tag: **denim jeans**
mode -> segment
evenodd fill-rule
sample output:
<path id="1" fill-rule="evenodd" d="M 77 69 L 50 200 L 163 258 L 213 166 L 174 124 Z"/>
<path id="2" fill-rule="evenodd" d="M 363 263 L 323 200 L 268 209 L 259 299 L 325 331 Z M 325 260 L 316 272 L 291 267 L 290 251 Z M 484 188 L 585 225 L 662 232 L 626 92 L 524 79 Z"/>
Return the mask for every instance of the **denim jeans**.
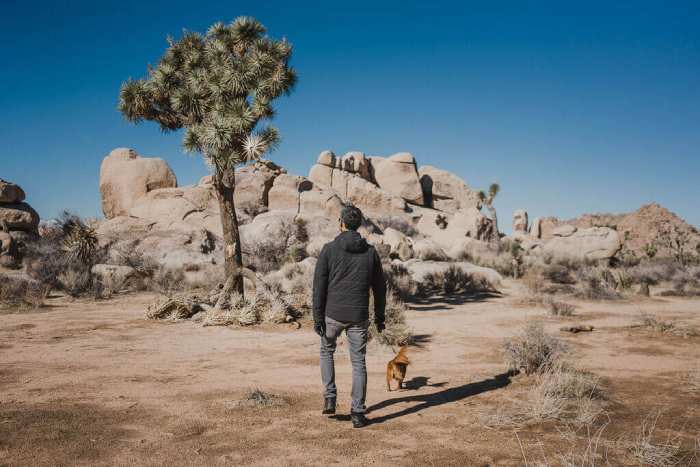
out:
<path id="1" fill-rule="evenodd" d="M 336 340 L 345 329 L 349 346 L 349 353 L 352 366 L 352 385 L 351 396 L 352 400 L 351 411 L 355 413 L 364 413 L 367 381 L 366 361 L 365 360 L 369 322 L 351 323 L 340 322 L 327 317 L 325 318 L 326 328 L 325 336 L 321 337 L 320 357 L 321 375 L 324 388 L 324 397 L 335 399 L 337 395 L 337 390 L 335 382 L 334 353 L 336 349 Z"/>

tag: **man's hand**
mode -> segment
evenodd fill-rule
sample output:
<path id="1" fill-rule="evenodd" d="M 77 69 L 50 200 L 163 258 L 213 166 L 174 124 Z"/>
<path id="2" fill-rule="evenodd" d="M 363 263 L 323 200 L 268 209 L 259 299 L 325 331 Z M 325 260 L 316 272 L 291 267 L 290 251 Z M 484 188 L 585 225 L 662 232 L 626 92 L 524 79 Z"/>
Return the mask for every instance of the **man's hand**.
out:
<path id="1" fill-rule="evenodd" d="M 379 333 L 382 333 L 385 329 L 385 323 L 383 322 L 376 322 L 375 324 L 377 329 Z"/>
<path id="2" fill-rule="evenodd" d="M 325 325 L 324 323 L 319 321 L 314 323 L 314 330 L 320 337 L 324 337 L 325 335 Z"/>

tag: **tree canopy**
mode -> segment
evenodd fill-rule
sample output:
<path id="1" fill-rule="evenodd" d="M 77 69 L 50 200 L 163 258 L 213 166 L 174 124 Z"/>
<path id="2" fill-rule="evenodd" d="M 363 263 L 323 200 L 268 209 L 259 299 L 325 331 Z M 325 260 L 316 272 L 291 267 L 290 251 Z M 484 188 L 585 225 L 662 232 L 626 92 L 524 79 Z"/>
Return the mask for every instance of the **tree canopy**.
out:
<path id="1" fill-rule="evenodd" d="M 229 24 L 217 23 L 211 26 L 205 35 L 186 31 L 181 39 L 168 38 L 168 48 L 155 67 L 149 66 L 147 79 L 130 79 L 122 85 L 118 108 L 128 120 L 138 123 L 144 120 L 156 121 L 164 132 L 185 128 L 183 146 L 188 152 L 200 152 L 218 173 L 223 173 L 238 164 L 259 158 L 279 143 L 278 131 L 266 122 L 275 116 L 271 103 L 276 98 L 291 91 L 297 80 L 295 71 L 289 64 L 292 52 L 292 45 L 284 39 L 275 40 L 268 37 L 264 26 L 254 18 L 240 17 Z"/>

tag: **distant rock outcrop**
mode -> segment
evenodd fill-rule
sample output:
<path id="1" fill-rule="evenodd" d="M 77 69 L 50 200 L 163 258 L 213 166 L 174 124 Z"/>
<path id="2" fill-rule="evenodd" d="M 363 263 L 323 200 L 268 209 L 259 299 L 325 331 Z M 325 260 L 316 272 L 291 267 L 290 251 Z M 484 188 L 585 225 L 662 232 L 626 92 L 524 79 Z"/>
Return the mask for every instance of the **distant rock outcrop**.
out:
<path id="1" fill-rule="evenodd" d="M 28 203 L 24 202 L 26 196 L 24 190 L 16 184 L 0 179 L 0 267 L 15 267 L 19 262 L 26 243 L 38 238 L 39 215 Z"/>
<path id="2" fill-rule="evenodd" d="M 633 212 L 624 214 L 586 214 L 574 219 L 562 220 L 552 217 L 542 219 L 541 238 L 547 240 L 553 237 L 556 228 L 562 225 L 570 225 L 580 229 L 584 229 L 592 227 L 607 227 L 617 231 L 626 251 L 631 251 L 640 256 L 645 256 L 647 245 L 654 245 L 658 257 L 672 256 L 672 252 L 665 246 L 665 238 L 668 234 L 675 235 L 676 229 L 688 238 L 691 248 L 700 242 L 700 233 L 697 228 L 689 224 L 677 215 L 657 203 L 652 203 L 643 206 Z"/>
<path id="3" fill-rule="evenodd" d="M 106 219 L 126 215 L 139 198 L 156 189 L 177 187 L 177 181 L 174 173 L 163 159 L 141 157 L 133 149 L 123 148 L 116 148 L 103 160 L 100 171 L 100 189 L 102 200 L 102 209 Z"/>
<path id="4" fill-rule="evenodd" d="M 420 180 L 424 195 L 426 206 L 432 207 L 436 209 L 452 213 L 459 211 L 461 209 L 477 208 L 481 205 L 477 192 L 470 189 L 468 185 L 459 177 L 448 171 L 429 166 L 422 166 L 419 170 Z"/>

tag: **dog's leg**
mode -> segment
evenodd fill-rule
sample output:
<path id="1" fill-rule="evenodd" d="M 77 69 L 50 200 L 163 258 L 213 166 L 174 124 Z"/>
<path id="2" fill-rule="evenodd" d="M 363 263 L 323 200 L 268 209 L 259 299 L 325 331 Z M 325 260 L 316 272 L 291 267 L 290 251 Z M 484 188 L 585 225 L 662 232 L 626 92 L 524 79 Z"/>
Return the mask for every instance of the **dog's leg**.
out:
<path id="1" fill-rule="evenodd" d="M 398 380 L 398 388 L 399 390 L 403 389 L 403 378 L 399 379 Z"/>

